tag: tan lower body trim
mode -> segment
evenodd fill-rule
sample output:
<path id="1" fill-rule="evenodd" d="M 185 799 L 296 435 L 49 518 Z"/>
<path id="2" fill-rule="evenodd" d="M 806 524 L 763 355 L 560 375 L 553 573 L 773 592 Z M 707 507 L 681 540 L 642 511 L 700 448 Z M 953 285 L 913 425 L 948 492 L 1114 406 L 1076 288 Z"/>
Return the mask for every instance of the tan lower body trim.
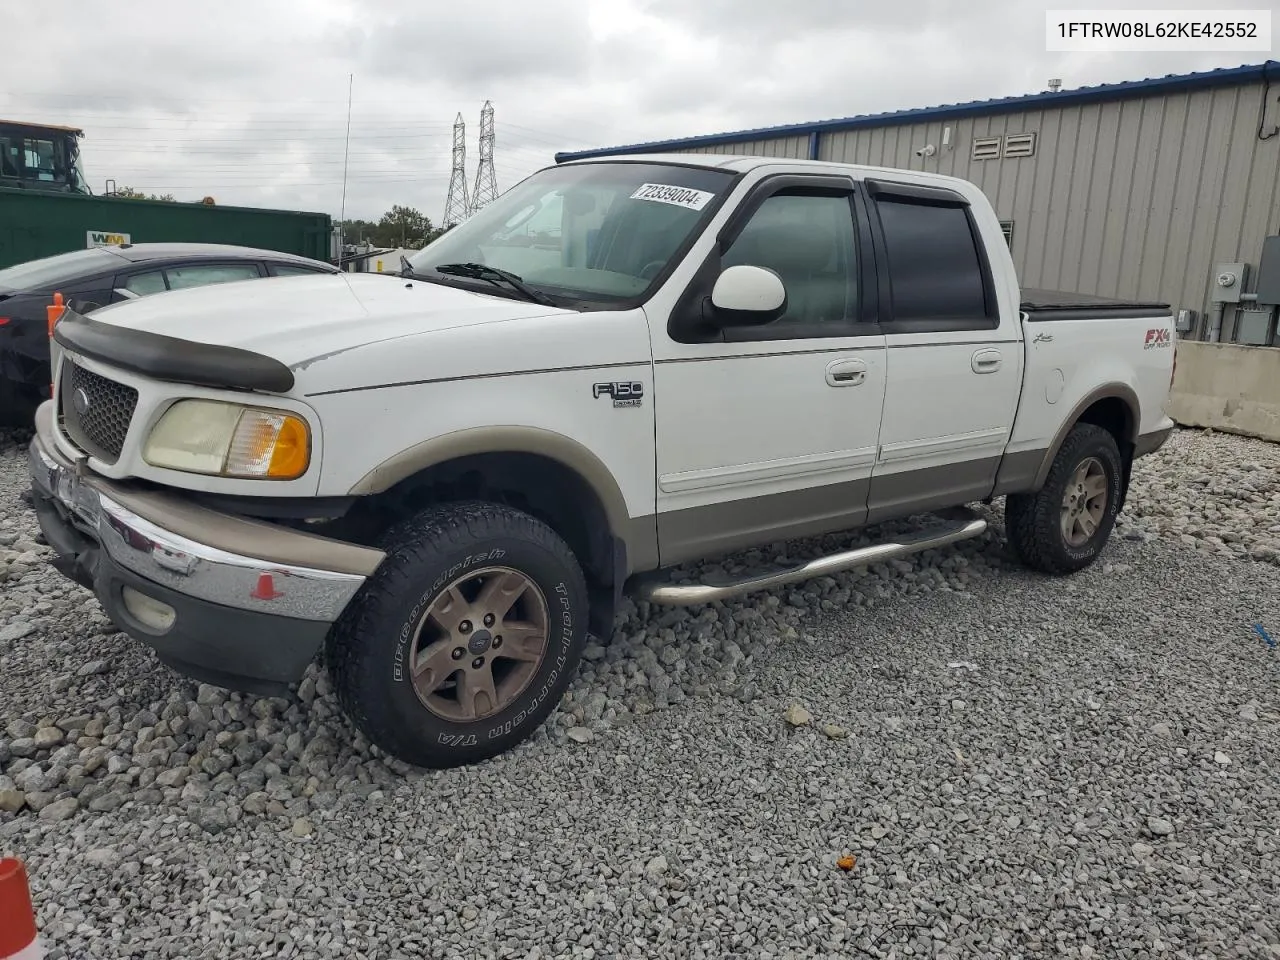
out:
<path id="1" fill-rule="evenodd" d="M 1145 456 L 1155 452 L 1162 448 L 1173 433 L 1174 425 L 1164 429 L 1141 435 L 1136 440 L 1134 454 L 1134 458 Z"/>
<path id="2" fill-rule="evenodd" d="M 865 522 L 868 480 L 857 480 L 830 484 L 761 497 L 752 497 L 661 513 L 657 520 L 662 565 L 669 566 L 693 559 L 720 555 L 762 544 L 853 528 Z"/>
<path id="3" fill-rule="evenodd" d="M 872 477 L 868 500 L 867 523 L 878 523 L 916 513 L 956 506 L 985 498 L 992 490 L 1000 458 L 989 457 Z"/>
<path id="4" fill-rule="evenodd" d="M 1036 479 L 1043 461 L 1047 453 L 1047 449 L 1042 448 L 1014 453 L 1005 455 L 999 466 L 992 495 L 998 496 L 1035 490 Z"/>

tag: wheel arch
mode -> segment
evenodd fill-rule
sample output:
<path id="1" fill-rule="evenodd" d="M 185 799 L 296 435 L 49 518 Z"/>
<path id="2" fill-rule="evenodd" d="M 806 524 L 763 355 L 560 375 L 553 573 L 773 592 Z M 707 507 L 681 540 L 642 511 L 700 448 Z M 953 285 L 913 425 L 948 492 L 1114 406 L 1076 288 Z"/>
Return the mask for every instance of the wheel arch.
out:
<path id="1" fill-rule="evenodd" d="M 1141 421 L 1140 401 L 1135 390 L 1126 383 L 1114 382 L 1098 387 L 1080 400 L 1065 419 L 1047 449 L 1036 474 L 1032 490 L 1037 491 L 1044 486 L 1050 469 L 1070 431 L 1079 423 L 1090 423 L 1103 428 L 1112 434 L 1120 448 L 1125 474 L 1122 480 L 1122 497 L 1127 490 L 1132 453 Z"/>
<path id="2" fill-rule="evenodd" d="M 557 432 L 535 427 L 499 426 L 458 431 L 417 444 L 371 469 L 348 492 L 371 502 L 384 501 L 400 509 L 442 500 L 477 497 L 497 499 L 537 516 L 564 537 L 582 565 L 592 593 L 593 632 L 607 636 L 625 579 L 633 572 L 657 566 L 657 535 L 654 517 L 632 519 L 617 480 L 600 458 L 578 441 Z"/>

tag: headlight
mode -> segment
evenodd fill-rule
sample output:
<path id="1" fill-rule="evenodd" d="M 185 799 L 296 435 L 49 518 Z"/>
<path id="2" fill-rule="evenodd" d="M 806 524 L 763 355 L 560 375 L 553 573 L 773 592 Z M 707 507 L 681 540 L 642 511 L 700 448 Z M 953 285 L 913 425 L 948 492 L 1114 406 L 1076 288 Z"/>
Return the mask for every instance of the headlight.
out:
<path id="1" fill-rule="evenodd" d="M 304 419 L 284 411 L 206 400 L 182 400 L 170 407 L 151 431 L 143 452 L 145 461 L 154 466 L 195 473 L 245 478 L 294 479 L 306 472 L 310 456 L 310 434 Z"/>

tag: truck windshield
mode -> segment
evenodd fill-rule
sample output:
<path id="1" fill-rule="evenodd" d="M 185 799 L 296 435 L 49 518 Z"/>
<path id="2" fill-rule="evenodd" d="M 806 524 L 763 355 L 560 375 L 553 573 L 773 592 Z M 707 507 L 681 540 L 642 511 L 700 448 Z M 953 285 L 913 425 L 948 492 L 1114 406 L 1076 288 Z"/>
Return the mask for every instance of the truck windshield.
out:
<path id="1" fill-rule="evenodd" d="M 526 286 L 564 300 L 608 303 L 641 298 L 720 205 L 733 182 L 734 174 L 721 170 L 638 162 L 579 163 L 549 168 L 532 175 L 408 259 L 412 272 L 434 278 L 440 265 L 481 264 L 518 275 Z M 487 289 L 495 288 L 482 280 L 468 280 Z"/>

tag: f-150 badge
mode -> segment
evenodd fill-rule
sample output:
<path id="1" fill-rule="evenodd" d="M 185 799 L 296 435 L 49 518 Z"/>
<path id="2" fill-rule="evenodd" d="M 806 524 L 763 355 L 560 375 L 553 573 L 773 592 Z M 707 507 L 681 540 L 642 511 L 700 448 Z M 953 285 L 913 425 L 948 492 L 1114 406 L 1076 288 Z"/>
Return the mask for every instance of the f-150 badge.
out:
<path id="1" fill-rule="evenodd" d="M 612 398 L 614 407 L 637 407 L 641 405 L 644 391 L 644 383 L 636 382 L 608 382 L 593 384 L 593 397 L 597 399 L 606 394 Z"/>

